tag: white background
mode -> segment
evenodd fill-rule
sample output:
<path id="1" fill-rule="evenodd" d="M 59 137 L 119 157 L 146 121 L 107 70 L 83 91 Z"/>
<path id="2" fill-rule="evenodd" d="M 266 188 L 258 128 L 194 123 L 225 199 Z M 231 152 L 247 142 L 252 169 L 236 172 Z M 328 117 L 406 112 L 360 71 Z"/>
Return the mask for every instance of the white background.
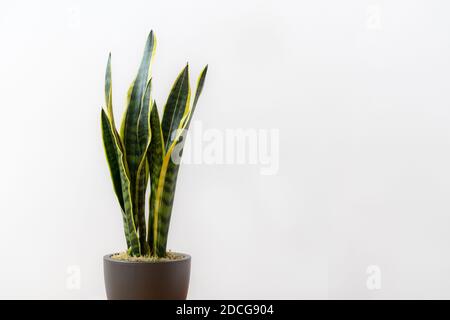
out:
<path id="1" fill-rule="evenodd" d="M 153 70 L 155 99 L 162 108 L 173 80 L 188 60 L 193 83 L 203 64 L 209 63 L 207 82 L 195 116 L 207 128 L 274 128 L 280 131 L 279 173 L 262 177 L 256 165 L 184 165 L 180 171 L 168 247 L 193 255 L 189 298 L 450 298 L 450 25 L 448 0 L 262 1 L 66 1 L 5 1 L 0 3 L 0 129 L 1 144 L 0 223 L 0 298 L 70 298 L 105 299 L 101 256 L 125 248 L 119 208 L 114 195 L 102 147 L 99 116 L 103 100 L 104 69 L 109 51 L 113 54 L 113 84 L 116 118 L 122 115 L 126 90 L 136 73 L 147 33 L 153 28 L 159 41 Z M 368 290 L 366 268 L 374 264 L 381 269 L 381 289 Z M 70 285 L 74 270 L 80 272 L 80 288 Z"/>

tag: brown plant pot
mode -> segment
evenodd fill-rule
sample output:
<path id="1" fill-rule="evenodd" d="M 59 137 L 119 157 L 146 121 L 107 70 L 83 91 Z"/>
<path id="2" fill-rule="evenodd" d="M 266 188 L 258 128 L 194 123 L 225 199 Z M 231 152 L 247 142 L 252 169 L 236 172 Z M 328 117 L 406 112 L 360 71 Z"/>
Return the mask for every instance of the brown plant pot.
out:
<path id="1" fill-rule="evenodd" d="M 109 300 L 128 300 L 133 299 L 137 300 L 152 299 L 167 299 L 182 300 L 186 299 L 189 285 L 191 258 L 189 255 L 176 253 L 184 257 L 176 260 L 152 262 L 136 262 L 116 260 L 111 258 L 112 255 L 107 255 L 103 258 L 106 295 Z"/>

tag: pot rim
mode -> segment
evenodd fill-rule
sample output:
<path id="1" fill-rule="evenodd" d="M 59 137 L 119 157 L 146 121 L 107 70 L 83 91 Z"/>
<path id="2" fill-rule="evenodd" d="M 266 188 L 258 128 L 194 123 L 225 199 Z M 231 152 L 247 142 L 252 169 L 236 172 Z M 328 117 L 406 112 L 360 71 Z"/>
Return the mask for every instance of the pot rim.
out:
<path id="1" fill-rule="evenodd" d="M 187 260 L 191 260 L 191 256 L 188 254 L 183 253 L 179 252 L 174 252 L 172 251 L 171 253 L 182 256 L 182 258 L 174 260 L 169 260 L 149 261 L 134 261 L 120 260 L 112 259 L 111 257 L 117 253 L 108 254 L 103 256 L 103 260 L 106 261 L 114 263 L 124 264 L 149 265 L 155 264 L 172 263 L 182 262 Z"/>

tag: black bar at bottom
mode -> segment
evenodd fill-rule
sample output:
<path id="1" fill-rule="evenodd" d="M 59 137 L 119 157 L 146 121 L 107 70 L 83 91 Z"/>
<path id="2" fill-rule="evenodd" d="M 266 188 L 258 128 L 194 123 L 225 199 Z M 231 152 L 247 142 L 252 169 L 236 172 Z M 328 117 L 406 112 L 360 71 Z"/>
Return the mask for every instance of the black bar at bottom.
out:
<path id="1" fill-rule="evenodd" d="M 422 316 L 428 318 L 434 314 L 446 317 L 450 305 L 449 301 L 435 301 L 429 300 L 421 301 L 407 300 L 403 301 L 389 300 L 361 300 L 355 301 L 345 300 L 211 300 L 163 301 L 62 301 L 38 300 L 18 301 L 8 300 L 0 302 L 1 313 L 6 314 L 10 311 L 11 315 L 19 316 L 25 313 L 29 313 L 34 316 L 40 315 L 64 317 L 70 315 L 70 317 L 89 318 L 98 312 L 102 319 L 106 316 L 122 317 L 127 320 L 131 318 L 157 319 L 161 316 L 165 319 L 258 319 L 312 319 L 326 316 L 364 319 L 369 318 L 377 318 L 381 320 L 395 316 L 404 318 L 406 316 Z"/>

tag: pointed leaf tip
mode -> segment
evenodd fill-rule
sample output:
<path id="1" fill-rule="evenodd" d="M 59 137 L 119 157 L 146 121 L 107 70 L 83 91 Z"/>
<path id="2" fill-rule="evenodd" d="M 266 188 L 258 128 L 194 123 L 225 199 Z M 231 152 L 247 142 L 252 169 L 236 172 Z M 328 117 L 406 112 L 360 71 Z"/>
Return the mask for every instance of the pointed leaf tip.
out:
<path id="1" fill-rule="evenodd" d="M 208 64 L 206 64 L 202 71 L 202 73 L 206 74 L 208 69 Z"/>
<path id="2" fill-rule="evenodd" d="M 150 33 L 149 33 L 147 38 L 148 38 L 149 41 L 150 39 L 153 40 L 154 43 L 156 40 L 153 30 L 151 30 Z"/>

